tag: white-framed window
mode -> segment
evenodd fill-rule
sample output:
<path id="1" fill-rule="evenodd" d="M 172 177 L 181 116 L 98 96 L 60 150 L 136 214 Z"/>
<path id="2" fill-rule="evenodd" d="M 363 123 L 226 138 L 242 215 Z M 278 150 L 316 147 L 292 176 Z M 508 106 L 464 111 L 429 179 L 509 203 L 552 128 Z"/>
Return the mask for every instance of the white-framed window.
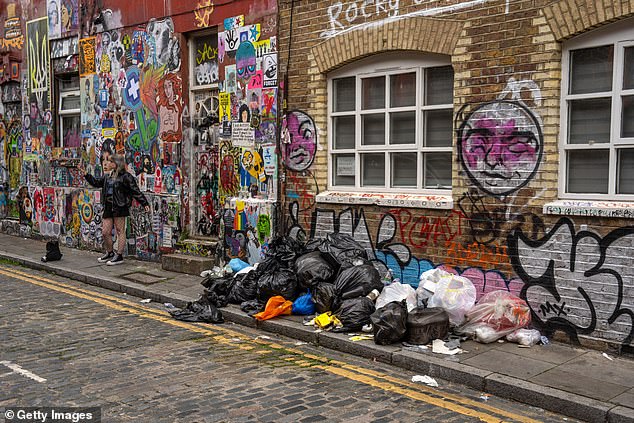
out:
<path id="1" fill-rule="evenodd" d="M 333 73 L 328 76 L 329 154 L 329 189 L 374 192 L 437 192 L 446 194 L 452 185 L 453 93 L 453 72 L 449 57 L 440 55 L 410 55 L 401 53 L 377 56 L 362 60 Z"/>
<path id="2" fill-rule="evenodd" d="M 81 105 L 80 94 L 80 80 L 78 74 L 66 74 L 56 75 L 58 98 L 58 110 L 57 110 L 59 146 L 66 148 L 77 148 L 81 147 L 81 122 L 80 109 Z"/>
<path id="3" fill-rule="evenodd" d="M 576 38 L 564 44 L 562 68 L 562 91 L 560 145 L 560 197 L 565 198 L 634 200 L 634 19 L 629 19 Z"/>

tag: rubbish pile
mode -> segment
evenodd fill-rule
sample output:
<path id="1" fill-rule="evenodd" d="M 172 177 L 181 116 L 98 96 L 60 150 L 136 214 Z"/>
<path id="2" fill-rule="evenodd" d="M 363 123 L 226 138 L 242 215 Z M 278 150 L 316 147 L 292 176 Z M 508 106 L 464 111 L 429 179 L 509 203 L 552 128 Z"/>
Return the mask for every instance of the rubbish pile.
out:
<path id="1" fill-rule="evenodd" d="M 539 332 L 528 328 L 531 322 L 530 309 L 524 301 L 508 292 L 500 290 L 485 294 L 476 304 L 476 289 L 469 279 L 437 269 L 424 272 L 416 289 L 393 278 L 390 272 L 383 276 L 369 260 L 365 249 L 350 236 L 343 234 L 329 234 L 324 238 L 311 240 L 305 245 L 289 237 L 281 237 L 272 241 L 264 259 L 252 266 L 238 259 L 231 260 L 227 266 L 203 272 L 204 292 L 196 302 L 190 303 L 182 310 L 168 309 L 174 318 L 182 320 L 222 323 L 222 314 L 218 309 L 230 304 L 237 304 L 247 314 L 258 320 L 266 320 L 282 315 L 305 315 L 304 324 L 320 330 L 330 330 L 336 332 L 364 332 L 368 335 L 355 335 L 353 340 L 373 339 L 376 344 L 385 345 L 401 342 L 406 348 L 430 349 L 434 352 L 452 355 L 460 352 L 460 341 L 472 338 L 479 342 L 490 343 L 502 338 L 528 347 L 543 341 Z"/>

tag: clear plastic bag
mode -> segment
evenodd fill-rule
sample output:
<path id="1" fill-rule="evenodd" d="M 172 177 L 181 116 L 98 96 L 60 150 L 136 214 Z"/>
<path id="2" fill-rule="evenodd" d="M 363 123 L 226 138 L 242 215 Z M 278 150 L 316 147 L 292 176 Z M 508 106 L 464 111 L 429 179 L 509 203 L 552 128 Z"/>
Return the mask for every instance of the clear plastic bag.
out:
<path id="1" fill-rule="evenodd" d="M 413 287 L 407 284 L 402 284 L 398 282 L 393 282 L 385 287 L 376 300 L 376 310 L 384 307 L 391 302 L 396 302 L 400 303 L 402 300 L 406 300 L 408 312 L 416 308 L 416 292 Z"/>
<path id="2" fill-rule="evenodd" d="M 531 321 L 531 315 L 530 310 L 525 301 L 513 295 L 509 292 L 500 290 L 487 293 L 480 300 L 478 304 L 467 313 L 467 322 L 463 325 L 456 329 L 456 333 L 460 333 L 472 336 L 476 340 L 480 342 L 487 343 L 493 342 L 517 330 L 525 327 L 529 325 Z"/>
<path id="3" fill-rule="evenodd" d="M 517 343 L 524 346 L 532 346 L 537 344 L 541 339 L 541 335 L 539 331 L 535 329 L 518 329 L 505 336 L 507 341 Z"/>
<path id="4" fill-rule="evenodd" d="M 428 307 L 440 307 L 447 311 L 451 325 L 458 326 L 464 322 L 466 313 L 472 309 L 476 300 L 476 289 L 472 282 L 466 278 L 452 274 L 451 277 L 442 277 L 436 285 L 434 294 L 429 300 Z"/>
<path id="5" fill-rule="evenodd" d="M 418 307 L 427 307 L 429 300 L 433 295 L 435 291 L 437 283 L 444 278 L 450 278 L 454 275 L 438 268 L 431 269 L 422 273 L 419 278 L 419 284 L 416 290 L 417 304 Z"/>

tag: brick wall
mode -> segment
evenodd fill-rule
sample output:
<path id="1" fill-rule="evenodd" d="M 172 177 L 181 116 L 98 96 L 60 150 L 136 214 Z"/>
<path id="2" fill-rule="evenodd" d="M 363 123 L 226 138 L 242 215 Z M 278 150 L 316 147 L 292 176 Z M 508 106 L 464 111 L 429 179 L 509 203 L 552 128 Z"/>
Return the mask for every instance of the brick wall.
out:
<path id="1" fill-rule="evenodd" d="M 311 116 L 318 130 L 320 147 L 310 168 L 299 173 L 286 168 L 284 208 L 287 213 L 286 231 L 308 237 L 334 231 L 350 233 L 363 243 L 379 267 L 392 269 L 398 276 L 413 284 L 422 271 L 438 266 L 470 277 L 481 293 L 504 288 L 527 299 L 534 313 L 534 320 L 549 333 L 563 333 L 573 340 L 606 342 L 631 349 L 634 312 L 634 281 L 625 262 L 630 261 L 634 237 L 629 219 L 571 216 L 575 212 L 557 209 L 565 217 L 543 213 L 544 205 L 558 200 L 561 68 L 563 41 L 597 27 L 630 17 L 634 12 L 634 1 L 530 0 L 465 1 L 387 0 L 383 1 L 280 1 L 280 62 L 288 74 L 288 110 L 300 110 Z M 415 51 L 444 54 L 450 57 L 454 72 L 454 115 L 456 123 L 453 156 L 453 210 L 381 207 L 349 200 L 340 205 L 317 202 L 317 195 L 327 189 L 328 138 L 327 93 L 327 73 L 360 59 L 390 51 Z M 487 192 L 466 169 L 458 147 L 461 125 L 478 113 L 499 114 L 517 113 L 523 119 L 535 122 L 542 153 L 535 173 L 513 193 Z M 607 216 L 631 216 L 627 213 L 614 214 L 609 207 L 602 212 Z"/>

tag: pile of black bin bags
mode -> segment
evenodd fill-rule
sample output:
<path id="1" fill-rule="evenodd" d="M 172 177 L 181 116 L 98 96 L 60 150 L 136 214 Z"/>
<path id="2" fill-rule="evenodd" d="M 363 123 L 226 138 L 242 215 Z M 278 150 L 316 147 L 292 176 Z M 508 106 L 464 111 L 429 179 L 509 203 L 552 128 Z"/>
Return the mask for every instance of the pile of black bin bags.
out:
<path id="1" fill-rule="evenodd" d="M 332 311 L 344 326 L 340 331 L 354 331 L 370 323 L 370 317 L 375 310 L 373 301 L 366 297 L 373 290 L 382 291 L 383 285 L 379 273 L 369 261 L 365 249 L 356 242 L 351 236 L 343 234 L 331 234 L 324 238 L 311 240 L 305 245 L 291 237 L 280 237 L 271 241 L 265 258 L 258 264 L 256 268 L 245 273 L 231 274 L 221 278 L 207 277 L 201 282 L 205 288 L 204 292 L 196 302 L 189 303 L 183 310 L 169 310 L 173 317 L 180 320 L 223 323 L 222 313 L 217 309 L 230 304 L 239 304 L 242 310 L 251 315 L 262 311 L 269 298 L 280 295 L 287 300 L 293 301 L 299 296 L 310 292 L 317 314 Z"/>
<path id="2" fill-rule="evenodd" d="M 279 296 L 291 301 L 309 292 L 317 315 L 330 311 L 336 316 L 343 326 L 332 330 L 342 332 L 360 331 L 364 325 L 372 324 L 375 343 L 385 345 L 405 340 L 415 344 L 425 344 L 434 339 L 446 337 L 449 329 L 449 317 L 442 308 L 416 308 L 408 312 L 406 301 L 389 303 L 377 310 L 371 294 L 373 290 L 381 292 L 384 286 L 379 272 L 368 260 L 366 251 L 350 236 L 343 234 L 331 234 L 324 238 L 311 240 L 305 245 L 289 237 L 277 238 L 271 242 L 265 258 L 252 270 L 222 277 L 207 276 L 202 282 L 205 290 L 198 300 L 189 304 L 182 310 L 169 310 L 173 317 L 180 320 L 222 323 L 224 318 L 218 309 L 230 303 L 240 305 L 241 309 L 251 316 L 262 311 L 270 297 Z"/>

